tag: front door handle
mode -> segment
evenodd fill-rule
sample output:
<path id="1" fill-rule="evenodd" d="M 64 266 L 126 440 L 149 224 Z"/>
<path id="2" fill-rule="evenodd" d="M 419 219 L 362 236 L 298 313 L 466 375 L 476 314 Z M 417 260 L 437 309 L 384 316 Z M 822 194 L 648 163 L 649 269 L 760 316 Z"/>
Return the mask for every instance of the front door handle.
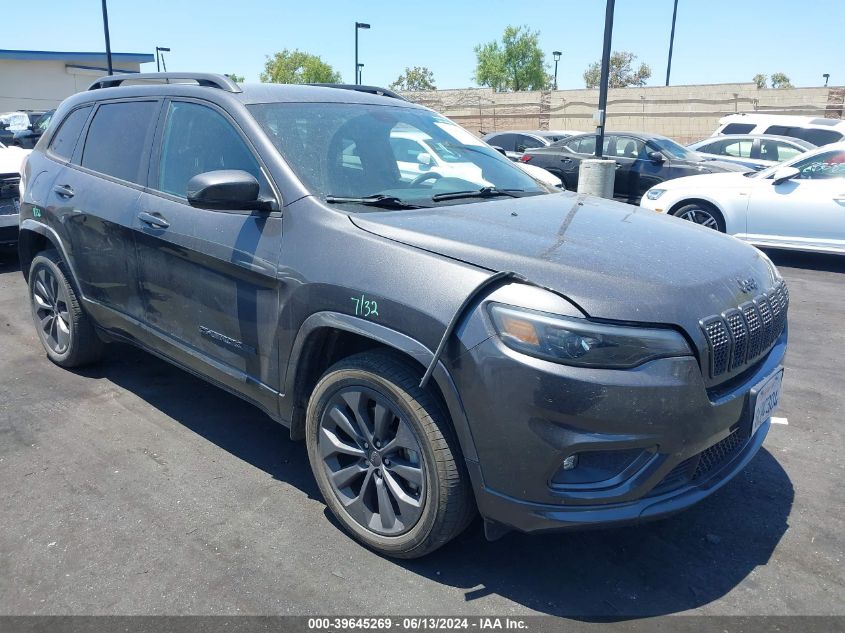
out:
<path id="1" fill-rule="evenodd" d="M 142 212 L 137 216 L 140 221 L 152 227 L 157 228 L 164 229 L 170 226 L 169 222 L 164 218 L 157 214 Z"/>
<path id="2" fill-rule="evenodd" d="M 63 198 L 71 198 L 75 195 L 74 191 L 70 185 L 56 185 L 54 188 L 54 192 Z"/>

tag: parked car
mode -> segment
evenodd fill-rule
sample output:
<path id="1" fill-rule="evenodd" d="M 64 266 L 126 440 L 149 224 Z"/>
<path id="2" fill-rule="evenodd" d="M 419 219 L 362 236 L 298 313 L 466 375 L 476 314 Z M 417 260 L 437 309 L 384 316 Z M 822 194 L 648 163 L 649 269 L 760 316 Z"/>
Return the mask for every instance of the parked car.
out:
<path id="1" fill-rule="evenodd" d="M 690 150 L 663 136 L 636 132 L 614 132 L 605 135 L 603 156 L 617 161 L 613 197 L 636 204 L 646 190 L 664 181 L 694 174 L 734 171 L 746 171 L 750 169 L 734 163 L 710 159 Z M 561 178 L 567 190 L 577 190 L 580 165 L 581 160 L 595 158 L 596 134 L 581 134 L 544 148 L 532 149 L 524 154 L 521 161 L 541 167 Z"/>
<path id="2" fill-rule="evenodd" d="M 12 141 L 12 146 L 21 147 L 27 149 L 32 149 L 46 130 L 50 123 L 53 114 L 56 110 L 51 110 L 36 116 L 30 114 L 30 124 L 26 129 L 15 132 Z"/>
<path id="3" fill-rule="evenodd" d="M 527 149 L 538 147 L 544 147 L 574 135 L 581 132 L 558 130 L 539 130 L 535 131 L 515 131 L 495 132 L 484 135 L 482 139 L 490 145 L 504 150 L 506 156 L 512 160 L 517 161 Z"/>
<path id="4" fill-rule="evenodd" d="M 707 157 L 740 164 L 750 168 L 759 170 L 793 158 L 798 155 L 816 148 L 812 143 L 798 139 L 773 135 L 728 135 L 721 137 L 709 137 L 687 146 L 691 150 L 698 152 Z"/>
<path id="5" fill-rule="evenodd" d="M 19 216 L 19 204 L 20 192 L 19 186 L 22 163 L 30 151 L 14 147 L 7 147 L 0 142 L 0 245 L 11 244 L 17 241 Z"/>
<path id="6" fill-rule="evenodd" d="M 320 491 L 340 525 L 363 544 L 383 554 L 414 558 L 438 548 L 466 528 L 478 508 L 490 539 L 512 529 L 528 532 L 637 522 L 684 509 L 722 487 L 748 464 L 763 442 L 779 394 L 787 335 L 787 291 L 776 269 L 759 250 L 717 233 L 615 202 L 546 191 L 502 155 L 456 124 L 424 107 L 399 99 L 335 87 L 236 84 L 222 75 L 168 73 L 107 76 L 61 104 L 49 129 L 25 163 L 19 251 L 36 331 L 50 360 L 66 368 L 96 361 L 105 339 L 131 342 L 244 398 L 303 438 Z M 411 182 L 402 179 L 390 139 L 396 128 L 417 130 L 479 168 L 482 178 L 425 173 Z M 743 331 L 732 315 L 766 308 L 767 328 Z M 744 331 L 750 343 L 741 349 L 731 342 Z"/>
<path id="7" fill-rule="evenodd" d="M 743 174 L 717 174 L 678 179 L 662 184 L 646 193 L 641 202 L 643 207 L 691 221 L 735 236 L 758 246 L 839 254 L 845 254 L 845 142 L 822 147 L 760 172 Z"/>
<path id="8" fill-rule="evenodd" d="M 726 116 L 720 119 L 719 126 L 714 132 L 712 136 L 731 134 L 761 134 L 785 136 L 800 139 L 819 146 L 842 141 L 845 137 L 845 121 L 838 119 L 833 119 L 792 115 L 778 115 L 759 113 L 739 113 Z"/>

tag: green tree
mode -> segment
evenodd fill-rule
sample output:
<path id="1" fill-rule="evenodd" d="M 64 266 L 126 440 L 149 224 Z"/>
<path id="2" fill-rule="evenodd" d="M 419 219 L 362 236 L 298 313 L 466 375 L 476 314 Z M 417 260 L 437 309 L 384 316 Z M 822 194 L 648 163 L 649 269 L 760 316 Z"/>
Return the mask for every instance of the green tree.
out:
<path id="1" fill-rule="evenodd" d="M 285 49 L 271 57 L 267 57 L 264 70 L 260 75 L 261 82 L 300 84 L 307 83 L 341 83 L 341 75 L 318 56 L 297 50 Z"/>
<path id="2" fill-rule="evenodd" d="M 406 91 L 419 91 L 436 90 L 436 87 L 432 71 L 426 67 L 416 67 L 410 68 L 406 67 L 404 73 L 388 86 L 393 90 Z"/>
<path id="3" fill-rule="evenodd" d="M 610 88 L 622 88 L 632 86 L 644 86 L 646 82 L 651 76 L 651 69 L 647 64 L 641 63 L 635 71 L 634 64 L 637 56 L 627 51 L 614 51 L 611 55 L 609 66 L 609 77 L 608 84 Z M 601 69 L 601 61 L 592 64 L 584 71 L 583 76 L 587 88 L 598 88 L 600 83 Z"/>
<path id="4" fill-rule="evenodd" d="M 768 78 L 766 74 L 758 73 L 752 78 L 758 89 L 765 89 L 767 86 L 767 82 Z"/>
<path id="5" fill-rule="evenodd" d="M 479 85 L 488 86 L 498 91 L 540 90 L 550 88 L 553 78 L 546 72 L 545 57 L 539 45 L 539 32 L 532 32 L 526 27 L 507 26 L 500 42 L 494 41 L 476 46 L 477 65 L 475 73 L 475 80 Z"/>
<path id="6" fill-rule="evenodd" d="M 771 75 L 771 87 L 776 89 L 783 88 L 794 88 L 788 76 L 783 73 L 778 72 Z"/>
<path id="7" fill-rule="evenodd" d="M 245 79 L 244 76 L 241 76 L 234 73 L 224 75 L 236 83 L 243 83 Z"/>

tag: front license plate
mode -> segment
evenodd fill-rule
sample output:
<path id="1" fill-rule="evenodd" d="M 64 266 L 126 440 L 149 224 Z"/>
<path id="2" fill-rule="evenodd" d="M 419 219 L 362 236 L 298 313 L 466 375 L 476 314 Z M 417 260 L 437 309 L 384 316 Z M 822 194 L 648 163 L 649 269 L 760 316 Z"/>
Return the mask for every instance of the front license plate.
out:
<path id="1" fill-rule="evenodd" d="M 780 369 L 773 375 L 766 380 L 760 387 L 755 390 L 756 394 L 754 398 L 754 415 L 752 423 L 751 435 L 753 436 L 762 423 L 769 419 L 778 407 L 783 375 L 783 369 Z"/>

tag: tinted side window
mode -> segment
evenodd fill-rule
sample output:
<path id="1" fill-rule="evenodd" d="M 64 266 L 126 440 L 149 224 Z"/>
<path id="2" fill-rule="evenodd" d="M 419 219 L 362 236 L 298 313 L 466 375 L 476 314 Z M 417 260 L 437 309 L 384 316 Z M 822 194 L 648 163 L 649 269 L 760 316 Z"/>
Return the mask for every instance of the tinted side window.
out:
<path id="1" fill-rule="evenodd" d="M 488 145 L 500 147 L 507 151 L 514 151 L 516 139 L 516 135 L 512 134 L 501 134 L 493 137 L 488 141 Z"/>
<path id="2" fill-rule="evenodd" d="M 721 134 L 746 134 L 752 131 L 756 126 L 755 124 L 751 123 L 731 123 L 726 126 L 721 132 Z"/>
<path id="3" fill-rule="evenodd" d="M 89 115 L 92 108 L 90 105 L 73 111 L 65 118 L 60 127 L 50 141 L 49 150 L 58 156 L 66 160 L 70 160 L 82 129 Z"/>
<path id="4" fill-rule="evenodd" d="M 844 136 L 840 133 L 835 131 L 819 129 L 805 129 L 799 128 L 794 130 L 794 133 L 788 134 L 790 136 L 807 141 L 816 145 L 821 146 L 841 141 Z"/>
<path id="5" fill-rule="evenodd" d="M 145 144 L 152 127 L 153 118 L 158 108 L 158 102 L 150 101 L 111 103 L 101 105 L 97 110 L 89 127 L 82 156 L 82 166 L 129 182 L 144 183 L 146 174 L 146 164 L 142 165 Z"/>
<path id="6" fill-rule="evenodd" d="M 186 197 L 187 182 L 195 175 L 216 170 L 243 170 L 254 176 L 260 183 L 264 181 L 259 164 L 243 139 L 224 116 L 210 107 L 190 102 L 171 102 L 163 135 L 159 171 L 158 190 L 178 196 Z"/>
<path id="7" fill-rule="evenodd" d="M 516 152 L 524 152 L 526 149 L 539 147 L 543 147 L 545 145 L 541 141 L 529 136 L 525 135 L 516 135 Z"/>

